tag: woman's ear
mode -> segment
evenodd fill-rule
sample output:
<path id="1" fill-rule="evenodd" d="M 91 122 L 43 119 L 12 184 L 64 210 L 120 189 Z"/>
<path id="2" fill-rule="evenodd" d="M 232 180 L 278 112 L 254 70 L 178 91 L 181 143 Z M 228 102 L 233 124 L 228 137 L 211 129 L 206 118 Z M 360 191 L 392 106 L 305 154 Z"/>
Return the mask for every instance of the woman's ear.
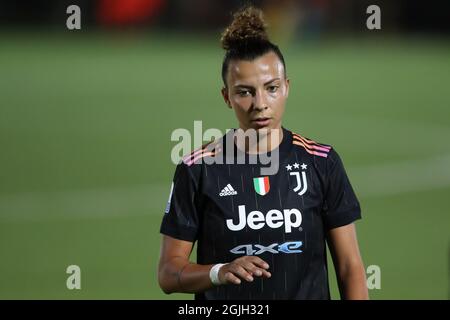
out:
<path id="1" fill-rule="evenodd" d="M 285 81 L 286 89 L 286 99 L 289 95 L 290 79 L 288 78 L 287 77 Z"/>
<path id="2" fill-rule="evenodd" d="M 228 106 L 231 110 L 232 108 L 229 98 L 228 91 L 228 89 L 226 87 L 223 87 L 221 90 L 222 95 L 225 102 Z"/>

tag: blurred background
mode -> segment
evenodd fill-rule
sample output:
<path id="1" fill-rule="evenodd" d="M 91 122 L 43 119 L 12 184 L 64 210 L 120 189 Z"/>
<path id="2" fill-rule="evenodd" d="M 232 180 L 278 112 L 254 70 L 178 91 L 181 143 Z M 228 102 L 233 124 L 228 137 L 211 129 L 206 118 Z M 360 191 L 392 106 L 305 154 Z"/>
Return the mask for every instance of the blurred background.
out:
<path id="1" fill-rule="evenodd" d="M 230 20 L 232 12 L 243 5 L 244 1 L 158 0 L 0 1 L 0 299 L 192 299 L 191 294 L 164 295 L 156 283 L 160 243 L 159 227 L 169 193 L 175 166 L 171 161 L 170 152 L 175 143 L 170 140 L 173 129 L 185 128 L 193 132 L 193 120 L 203 120 L 203 129 L 218 128 L 223 131 L 237 126 L 234 115 L 222 102 L 220 70 L 224 52 L 220 48 L 220 33 Z M 450 71 L 450 1 L 432 1 L 303 0 L 299 1 L 245 1 L 264 8 L 273 41 L 279 44 L 285 56 L 291 89 L 283 126 L 317 141 L 333 145 L 341 156 L 363 209 L 363 219 L 356 224 L 365 266 L 376 265 L 381 268 L 381 289 L 370 290 L 371 299 L 449 299 L 450 223 Z M 377 4 L 381 10 L 381 30 L 369 30 L 366 25 L 368 5 Z M 81 290 L 68 290 L 66 267 L 77 264 L 81 269 Z M 77 4 L 81 11 L 81 29 L 69 30 L 67 6 Z M 339 298 L 333 269 L 329 268 L 333 299 Z"/>

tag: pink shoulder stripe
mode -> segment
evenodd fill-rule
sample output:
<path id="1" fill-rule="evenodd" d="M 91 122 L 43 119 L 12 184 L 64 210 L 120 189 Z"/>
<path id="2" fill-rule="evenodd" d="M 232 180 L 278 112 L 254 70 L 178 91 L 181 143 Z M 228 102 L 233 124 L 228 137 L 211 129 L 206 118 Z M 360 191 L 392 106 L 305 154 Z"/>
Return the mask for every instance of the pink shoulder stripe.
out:
<path id="1" fill-rule="evenodd" d="M 297 141 L 293 141 L 293 144 L 298 145 L 304 147 L 305 151 L 309 153 L 310 154 L 318 156 L 327 158 L 329 154 L 321 152 L 313 151 L 308 148 L 301 142 Z"/>
<path id="2" fill-rule="evenodd" d="M 303 147 L 305 151 L 309 153 L 310 154 L 318 156 L 327 158 L 329 153 L 332 148 L 333 147 L 321 144 L 320 144 L 314 141 L 315 140 L 308 139 L 298 134 L 292 132 L 293 136 L 293 144 Z"/>

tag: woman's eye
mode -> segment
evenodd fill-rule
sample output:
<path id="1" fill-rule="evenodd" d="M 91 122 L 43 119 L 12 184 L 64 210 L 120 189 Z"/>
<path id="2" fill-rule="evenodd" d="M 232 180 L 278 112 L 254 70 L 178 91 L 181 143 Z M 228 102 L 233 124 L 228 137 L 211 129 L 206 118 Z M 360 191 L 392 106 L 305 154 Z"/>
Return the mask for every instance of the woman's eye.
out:
<path id="1" fill-rule="evenodd" d="M 273 93 L 277 91 L 278 90 L 278 86 L 269 86 L 268 88 L 269 92 Z"/>

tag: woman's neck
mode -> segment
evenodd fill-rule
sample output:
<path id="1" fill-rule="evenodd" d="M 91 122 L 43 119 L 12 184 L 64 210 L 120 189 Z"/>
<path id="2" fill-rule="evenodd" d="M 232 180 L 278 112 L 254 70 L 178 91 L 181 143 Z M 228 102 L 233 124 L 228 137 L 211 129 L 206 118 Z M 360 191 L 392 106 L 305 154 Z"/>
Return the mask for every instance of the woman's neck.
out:
<path id="1" fill-rule="evenodd" d="M 249 154 L 263 154 L 271 151 L 277 148 L 281 143 L 283 139 L 283 131 L 281 127 L 274 129 L 265 129 L 265 128 L 257 130 L 251 129 L 243 130 L 245 129 L 240 129 L 235 132 L 235 138 L 234 136 L 235 143 L 238 149 L 243 150 Z"/>

